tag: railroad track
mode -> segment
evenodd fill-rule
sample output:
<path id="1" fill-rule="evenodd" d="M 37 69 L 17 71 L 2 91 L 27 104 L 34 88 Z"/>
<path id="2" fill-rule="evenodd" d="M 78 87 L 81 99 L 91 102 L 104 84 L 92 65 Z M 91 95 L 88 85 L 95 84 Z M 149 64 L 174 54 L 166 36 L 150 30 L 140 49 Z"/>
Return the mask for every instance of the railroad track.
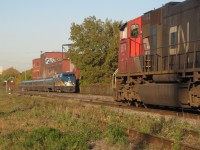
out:
<path id="1" fill-rule="evenodd" d="M 112 97 L 106 96 L 87 95 L 71 93 L 59 93 L 35 92 L 24 92 L 26 93 L 21 93 L 19 94 L 30 95 L 40 96 L 44 97 L 59 98 L 63 99 L 64 98 L 72 100 L 75 100 L 82 103 L 96 105 L 103 106 L 107 106 L 111 107 L 124 109 L 132 111 L 136 111 L 141 112 L 158 114 L 166 116 L 166 115 L 173 116 L 182 117 L 192 119 L 199 119 L 200 115 L 187 112 L 174 111 L 170 110 L 163 110 L 157 109 L 145 108 L 133 107 L 126 104 L 118 103 L 112 100 Z M 140 132 L 133 129 L 128 128 L 124 128 L 124 129 L 128 134 L 130 138 L 137 138 L 140 140 L 137 142 L 141 141 L 150 144 L 159 149 L 173 149 L 174 146 L 178 147 L 178 149 L 189 150 L 196 150 L 200 149 L 199 147 L 193 147 L 189 145 L 191 144 L 185 143 L 175 143 L 174 141 L 160 137 L 150 134 Z M 196 140 L 200 136 L 198 132 L 185 130 L 183 135 L 182 138 L 184 139 L 185 136 L 191 136 L 195 138 Z M 108 124 L 105 122 L 103 122 L 103 124 Z"/>
<path id="2" fill-rule="evenodd" d="M 141 141 L 154 145 L 154 148 L 159 149 L 170 149 L 170 150 L 174 148 L 176 144 L 176 146 L 177 148 L 183 150 L 198 150 L 200 149 L 199 145 L 198 147 L 194 147 L 188 144 L 182 143 L 183 142 L 179 143 L 175 143 L 174 141 L 161 137 L 156 136 L 151 134 L 143 133 L 142 133 L 138 131 L 127 128 L 124 128 L 128 133 L 130 137 L 134 138 L 136 137 L 140 139 L 139 141 Z M 189 135 L 194 136 L 193 134 L 197 135 L 199 136 L 200 135 L 196 132 L 192 131 L 192 132 L 190 131 L 192 133 L 192 134 Z M 189 131 L 184 131 L 186 132 L 185 133 L 189 132 Z"/>
<path id="3" fill-rule="evenodd" d="M 176 149 L 185 150 L 200 150 L 200 145 L 192 146 L 188 143 L 184 143 L 184 142 L 177 143 L 172 140 L 167 139 L 163 137 L 155 136 L 156 135 L 140 132 L 138 131 L 130 128 L 124 127 L 123 129 L 128 135 L 131 143 L 131 139 L 137 139 L 136 142 L 132 141 L 135 145 L 142 144 L 140 143 L 145 143 L 148 145 L 152 145 L 152 149 L 167 150 L 171 150 L 175 148 L 176 146 Z M 181 138 L 182 138 L 182 141 L 184 141 L 185 136 L 189 136 L 191 139 L 191 137 L 197 139 L 200 135 L 198 132 L 190 130 L 184 130 L 184 132 Z M 108 125 L 108 123 L 104 121 L 105 122 L 101 122 L 102 124 L 107 125 Z"/>
<path id="4" fill-rule="evenodd" d="M 162 115 L 165 116 L 171 116 L 183 118 L 188 119 L 200 119 L 200 112 L 195 111 L 191 111 L 179 109 L 175 109 L 171 110 L 164 108 L 166 109 L 158 108 L 146 108 L 131 106 L 129 104 L 123 103 L 119 103 L 113 100 L 114 99 L 110 96 L 109 96 L 89 95 L 73 93 L 61 93 L 43 92 L 39 92 L 33 91 L 35 92 L 25 92 L 21 93 L 20 91 L 20 94 L 27 95 L 34 95 L 47 97 L 64 98 L 76 100 L 80 102 L 85 103 L 97 105 L 106 106 L 117 108 L 121 108 L 127 110 L 141 112 L 156 114 Z"/>

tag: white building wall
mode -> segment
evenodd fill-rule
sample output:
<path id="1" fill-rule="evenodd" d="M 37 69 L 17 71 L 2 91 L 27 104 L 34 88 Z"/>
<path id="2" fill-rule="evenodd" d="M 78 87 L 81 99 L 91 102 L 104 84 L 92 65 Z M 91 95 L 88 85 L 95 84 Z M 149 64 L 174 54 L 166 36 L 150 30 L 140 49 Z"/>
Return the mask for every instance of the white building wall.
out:
<path id="1" fill-rule="evenodd" d="M 1 75 L 3 71 L 3 67 L 1 65 L 0 67 L 0 75 Z"/>

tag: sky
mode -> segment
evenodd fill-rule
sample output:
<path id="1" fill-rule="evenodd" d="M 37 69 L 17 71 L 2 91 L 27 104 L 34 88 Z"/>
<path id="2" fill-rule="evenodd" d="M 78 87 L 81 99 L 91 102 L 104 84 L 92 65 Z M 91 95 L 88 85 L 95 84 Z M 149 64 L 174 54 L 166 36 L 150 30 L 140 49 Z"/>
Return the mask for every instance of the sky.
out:
<path id="1" fill-rule="evenodd" d="M 158 8 L 167 3 L 171 1 L 169 0 L 138 0 L 140 1 L 132 0 L 69 0 L 5 0 L 0 0 L 0 65 L 5 70 L 10 67 L 14 67 L 16 69 L 21 72 L 32 68 L 32 60 L 40 57 L 41 52 L 53 52 L 51 51 L 62 52 L 62 44 L 68 44 L 72 42 L 69 40 L 70 34 L 70 28 L 72 23 L 81 24 L 83 23 L 84 19 L 93 16 L 103 21 L 107 19 L 114 21 L 121 21 L 125 22 L 140 16 L 144 13 L 156 8 Z M 171 0 L 173 1 L 180 2 L 184 0 Z"/>

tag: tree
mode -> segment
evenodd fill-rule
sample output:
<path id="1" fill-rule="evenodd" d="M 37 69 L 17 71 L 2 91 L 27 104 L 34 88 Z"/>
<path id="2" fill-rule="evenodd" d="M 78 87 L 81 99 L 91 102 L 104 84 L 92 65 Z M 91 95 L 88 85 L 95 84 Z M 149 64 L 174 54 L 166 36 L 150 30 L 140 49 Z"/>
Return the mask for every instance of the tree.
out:
<path id="1" fill-rule="evenodd" d="M 10 80 L 18 78 L 20 76 L 20 72 L 14 68 L 12 67 L 8 68 L 7 70 L 3 71 L 2 75 L 2 79 L 3 78 L 6 80 Z"/>
<path id="2" fill-rule="evenodd" d="M 2 75 L 1 76 L 1 85 L 4 84 L 4 81 L 11 81 L 15 82 L 18 77 L 20 76 L 20 72 L 14 68 L 12 67 L 8 68 L 7 70 L 3 71 Z"/>
<path id="3" fill-rule="evenodd" d="M 71 60 L 80 70 L 80 76 L 84 79 L 80 82 L 83 84 L 100 83 L 106 83 L 110 82 L 112 74 L 117 68 L 118 49 L 119 31 L 119 26 L 120 22 L 108 20 L 108 19 L 104 22 L 99 19 L 97 20 L 94 16 L 92 17 L 85 18 L 82 24 L 78 24 L 72 23 L 70 40 L 74 43 L 69 47 L 68 55 Z"/>
<path id="4" fill-rule="evenodd" d="M 30 70 L 27 70 L 21 73 L 21 80 L 32 80 L 32 69 L 28 69 Z"/>
<path id="5" fill-rule="evenodd" d="M 8 82 L 12 81 L 16 84 L 18 84 L 20 81 L 25 80 L 31 80 L 32 78 L 32 72 L 31 68 L 30 70 L 27 70 L 21 73 L 19 71 L 12 67 L 9 68 L 4 71 L 3 72 L 1 76 L 0 74 L 0 85 L 5 85 L 5 82 L 3 81 L 8 81 Z"/>
<path id="6" fill-rule="evenodd" d="M 24 80 L 32 80 L 32 69 L 28 69 L 30 70 L 27 70 L 21 73 L 19 77 L 16 79 L 16 83 L 18 83 Z"/>

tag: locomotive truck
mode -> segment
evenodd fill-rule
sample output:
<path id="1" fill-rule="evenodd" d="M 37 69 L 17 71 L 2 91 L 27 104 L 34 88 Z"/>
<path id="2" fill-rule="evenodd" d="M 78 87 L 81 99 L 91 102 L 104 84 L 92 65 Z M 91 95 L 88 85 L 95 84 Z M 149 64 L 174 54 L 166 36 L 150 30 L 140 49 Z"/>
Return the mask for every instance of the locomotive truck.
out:
<path id="1" fill-rule="evenodd" d="M 145 13 L 141 16 L 125 23 L 120 28 L 120 35 L 118 57 L 118 69 L 114 72 L 112 81 L 114 97 L 115 100 L 120 101 L 129 102 L 138 105 L 157 105 L 164 106 L 200 109 L 200 4 L 199 0 L 186 0 L 182 2 L 170 2 L 159 8 Z"/>

